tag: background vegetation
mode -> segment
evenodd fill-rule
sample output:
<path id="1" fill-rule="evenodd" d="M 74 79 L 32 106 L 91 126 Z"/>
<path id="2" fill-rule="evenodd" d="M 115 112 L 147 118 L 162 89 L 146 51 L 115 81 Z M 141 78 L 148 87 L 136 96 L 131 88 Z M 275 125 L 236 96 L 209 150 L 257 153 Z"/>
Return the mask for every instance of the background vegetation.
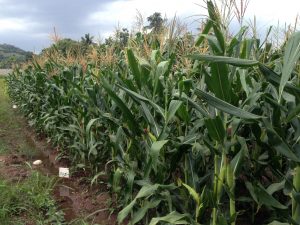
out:
<path id="1" fill-rule="evenodd" d="M 6 44 L 0 44 L 0 69 L 7 69 L 11 68 L 14 63 L 16 64 L 25 62 L 32 58 L 32 55 L 33 53 L 25 51 L 12 45 Z"/>

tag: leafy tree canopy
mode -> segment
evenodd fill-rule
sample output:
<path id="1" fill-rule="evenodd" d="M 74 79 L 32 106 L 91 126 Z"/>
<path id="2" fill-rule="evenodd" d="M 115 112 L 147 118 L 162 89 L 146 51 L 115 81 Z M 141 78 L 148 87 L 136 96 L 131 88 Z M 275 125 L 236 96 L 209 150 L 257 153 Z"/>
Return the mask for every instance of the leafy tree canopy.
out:
<path id="1" fill-rule="evenodd" d="M 161 13 L 157 12 L 156 12 L 151 15 L 152 16 L 147 17 L 147 21 L 149 22 L 149 25 L 144 28 L 153 29 L 154 32 L 160 32 L 163 27 L 163 23 L 167 20 L 162 18 Z"/>

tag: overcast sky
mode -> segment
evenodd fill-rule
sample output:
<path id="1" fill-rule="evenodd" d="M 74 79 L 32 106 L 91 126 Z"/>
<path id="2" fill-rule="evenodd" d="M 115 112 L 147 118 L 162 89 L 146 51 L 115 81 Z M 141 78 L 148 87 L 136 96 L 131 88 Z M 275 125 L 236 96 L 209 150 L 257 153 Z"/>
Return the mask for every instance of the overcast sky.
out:
<path id="1" fill-rule="evenodd" d="M 12 44 L 27 50 L 37 52 L 51 44 L 50 35 L 53 31 L 54 26 L 60 36 L 72 38 L 78 40 L 86 33 L 90 33 L 98 39 L 102 39 L 112 34 L 117 26 L 131 29 L 136 17 L 137 9 L 145 18 L 155 12 L 160 12 L 170 18 L 176 14 L 191 27 L 196 27 L 197 23 L 191 23 L 198 17 L 189 17 L 202 14 L 206 11 L 198 5 L 203 5 L 203 0 L 88 0 L 8 0 L 0 0 L 0 43 L 7 43 Z M 300 14 L 300 0 L 251 0 L 247 12 L 247 18 L 252 18 L 256 15 L 259 29 L 267 29 L 268 25 L 272 24 L 276 25 L 279 20 L 282 25 L 285 23 L 293 23 L 297 14 Z"/>

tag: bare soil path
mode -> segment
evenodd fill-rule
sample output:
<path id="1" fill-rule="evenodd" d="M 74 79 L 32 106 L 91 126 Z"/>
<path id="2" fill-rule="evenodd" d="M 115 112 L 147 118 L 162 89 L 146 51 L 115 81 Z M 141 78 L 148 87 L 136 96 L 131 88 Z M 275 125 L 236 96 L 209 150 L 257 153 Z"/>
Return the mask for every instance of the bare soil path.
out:
<path id="1" fill-rule="evenodd" d="M 4 76 L 11 72 L 11 69 L 0 69 L 0 76 Z"/>

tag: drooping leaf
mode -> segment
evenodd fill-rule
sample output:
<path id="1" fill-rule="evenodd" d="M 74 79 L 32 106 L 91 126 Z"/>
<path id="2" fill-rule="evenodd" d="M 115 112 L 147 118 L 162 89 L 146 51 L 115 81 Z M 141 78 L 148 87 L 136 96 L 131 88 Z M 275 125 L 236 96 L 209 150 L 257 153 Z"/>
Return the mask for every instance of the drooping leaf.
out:
<path id="1" fill-rule="evenodd" d="M 300 115 L 300 104 L 299 104 L 291 110 L 288 115 L 286 119 L 286 122 L 289 122 L 296 117 Z"/>
<path id="2" fill-rule="evenodd" d="M 134 213 L 132 217 L 130 225 L 131 224 L 133 225 L 137 223 L 144 218 L 145 214 L 147 213 L 149 209 L 156 208 L 159 204 L 162 201 L 160 200 L 156 200 L 152 201 L 147 201 Z"/>
<path id="3" fill-rule="evenodd" d="M 200 98 L 204 100 L 210 105 L 222 111 L 232 115 L 236 116 L 240 118 L 247 119 L 261 119 L 262 117 L 248 112 L 242 109 L 236 107 L 224 101 L 200 90 L 201 89 L 196 89 L 195 92 L 196 95 Z"/>
<path id="4" fill-rule="evenodd" d="M 182 101 L 187 101 L 188 105 L 189 104 L 198 111 L 204 116 L 208 118 L 210 118 L 211 117 L 207 111 L 203 106 L 198 104 L 190 98 L 185 94 L 184 93 L 180 96 L 179 94 L 175 94 L 175 97 L 179 97 L 177 98 L 184 100 Z"/>
<path id="5" fill-rule="evenodd" d="M 155 103 L 149 99 L 137 93 L 126 88 L 119 85 L 117 86 L 119 87 L 129 94 L 131 97 L 136 99 L 140 101 L 147 102 L 152 105 L 152 106 L 157 112 L 163 116 L 164 119 L 165 117 L 164 110 L 159 106 Z"/>
<path id="6" fill-rule="evenodd" d="M 193 59 L 207 62 L 216 63 L 223 63 L 228 64 L 239 67 L 251 67 L 259 64 L 259 62 L 258 61 L 245 59 L 235 58 L 224 56 L 207 55 L 195 54 L 193 55 L 189 55 L 188 57 Z"/>
<path id="7" fill-rule="evenodd" d="M 265 125 L 267 129 L 268 141 L 269 145 L 274 148 L 277 152 L 287 157 L 287 158 L 296 162 L 300 162 L 300 159 L 293 151 L 289 146 L 278 133 L 274 130 L 272 126 L 267 120 L 263 120 Z"/>
<path id="8" fill-rule="evenodd" d="M 278 183 L 273 183 L 265 190 L 267 191 L 269 195 L 271 195 L 276 192 L 283 189 L 285 185 L 285 180 L 282 181 Z"/>
<path id="9" fill-rule="evenodd" d="M 124 208 L 118 213 L 118 217 L 117 218 L 119 223 L 122 223 L 127 216 L 129 215 L 133 208 L 135 204 L 137 199 L 135 198 L 133 201 Z"/>
<path id="10" fill-rule="evenodd" d="M 171 224 L 190 224 L 186 219 L 185 220 L 186 216 L 185 214 L 179 214 L 178 212 L 174 211 L 165 216 L 161 217 L 152 218 L 149 225 L 155 225 L 159 223 L 159 222 L 163 222 Z"/>
<path id="11" fill-rule="evenodd" d="M 280 76 L 271 69 L 266 66 L 262 64 L 259 64 L 259 68 L 262 73 L 266 78 L 269 82 L 271 82 L 274 86 L 279 87 L 280 81 Z M 289 83 L 286 83 L 284 87 L 284 90 L 293 95 L 296 95 L 294 94 L 300 95 L 300 88 L 296 86 Z"/>
<path id="12" fill-rule="evenodd" d="M 285 209 L 288 207 L 283 205 L 278 201 L 271 195 L 266 191 L 262 185 L 258 184 L 259 185 L 253 184 L 249 183 L 251 182 L 245 182 L 246 186 L 250 193 L 253 199 L 260 205 L 265 205 L 276 208 L 281 209 Z"/>
<path id="13" fill-rule="evenodd" d="M 118 222 L 121 223 L 129 214 L 132 210 L 136 202 L 139 198 L 143 198 L 144 197 L 149 196 L 155 193 L 159 186 L 160 185 L 156 184 L 154 185 L 146 185 L 142 187 L 135 198 L 124 208 L 119 212 L 118 217 Z"/>
<path id="14" fill-rule="evenodd" d="M 259 200 L 259 202 L 268 206 L 274 207 L 280 209 L 285 209 L 288 207 L 282 204 L 266 191 L 262 186 L 263 185 L 259 185 L 257 186 L 256 187 L 256 194 Z"/>

